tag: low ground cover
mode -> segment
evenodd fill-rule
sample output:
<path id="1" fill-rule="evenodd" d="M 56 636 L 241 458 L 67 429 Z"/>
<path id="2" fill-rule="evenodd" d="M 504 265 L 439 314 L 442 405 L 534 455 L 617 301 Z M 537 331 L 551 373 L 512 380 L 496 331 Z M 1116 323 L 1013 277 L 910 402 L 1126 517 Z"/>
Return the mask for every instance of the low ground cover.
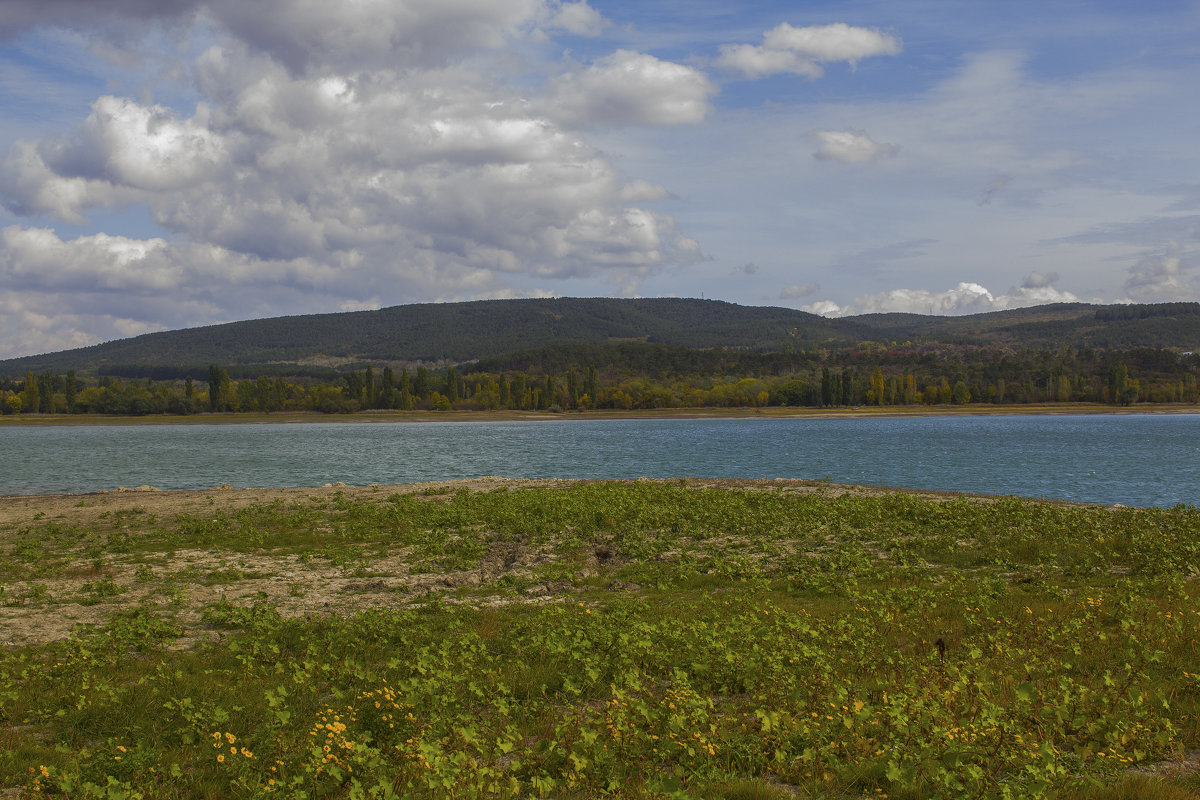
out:
<path id="1" fill-rule="evenodd" d="M 9 499 L 0 513 L 0 792 L 30 797 L 631 797 L 662 798 L 1189 797 L 1200 791 L 1194 750 L 1200 745 L 1200 515 L 1196 508 L 1136 509 L 873 491 L 791 481 L 495 482 L 455 485 Z"/>

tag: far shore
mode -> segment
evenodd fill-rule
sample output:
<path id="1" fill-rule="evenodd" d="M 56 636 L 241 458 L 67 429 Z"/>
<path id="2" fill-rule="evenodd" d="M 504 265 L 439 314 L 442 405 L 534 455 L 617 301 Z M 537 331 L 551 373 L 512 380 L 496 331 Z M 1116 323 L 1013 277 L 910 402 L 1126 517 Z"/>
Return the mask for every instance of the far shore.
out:
<path id="1" fill-rule="evenodd" d="M 502 410 L 490 411 L 410 411 L 376 410 L 337 414 L 314 412 L 235 412 L 188 415 L 161 415 L 127 416 L 87 414 L 36 414 L 0 416 L 0 427 L 47 426 L 202 424 L 383 423 L 548 421 L 553 420 L 774 419 L 830 419 L 876 417 L 923 417 L 1102 414 L 1200 414 L 1200 403 L 1163 403 L 1116 406 L 1093 403 L 1043 403 L 1039 404 L 987 404 L 919 406 L 866 406 L 831 409 L 801 407 L 729 408 L 676 408 L 623 411 L 610 409 L 560 412 Z"/>

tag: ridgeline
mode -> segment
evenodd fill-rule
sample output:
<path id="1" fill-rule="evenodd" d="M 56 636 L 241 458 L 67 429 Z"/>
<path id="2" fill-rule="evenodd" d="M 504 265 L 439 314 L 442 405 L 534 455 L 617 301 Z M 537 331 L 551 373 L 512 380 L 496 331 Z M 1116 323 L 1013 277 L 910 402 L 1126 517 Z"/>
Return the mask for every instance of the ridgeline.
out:
<path id="1" fill-rule="evenodd" d="M 603 362 L 620 355 L 620 345 L 643 344 L 700 351 L 717 348 L 740 353 L 774 353 L 851 348 L 863 342 L 904 343 L 925 349 L 996 348 L 1007 351 L 1064 347 L 1126 350 L 1143 348 L 1188 351 L 1200 349 L 1200 303 L 1117 306 L 1059 304 L 956 317 L 903 314 L 877 314 L 830 319 L 790 308 L 742 306 L 714 300 L 676 299 L 557 298 L 404 305 L 379 310 L 270 318 L 148 334 L 77 349 L 0 361 L 0 376 L 19 378 L 29 372 L 66 372 L 162 379 L 204 376 L 208 364 L 224 364 L 233 374 L 326 378 L 371 364 L 426 364 L 433 367 L 487 360 L 502 363 L 519 353 L 556 353 L 555 348 L 583 346 Z"/>

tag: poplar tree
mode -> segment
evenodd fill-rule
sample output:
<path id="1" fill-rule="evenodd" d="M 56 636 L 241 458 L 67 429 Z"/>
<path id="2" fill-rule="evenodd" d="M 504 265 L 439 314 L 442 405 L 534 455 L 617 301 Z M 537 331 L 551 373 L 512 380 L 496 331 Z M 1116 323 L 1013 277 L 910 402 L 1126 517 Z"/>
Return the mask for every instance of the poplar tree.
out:
<path id="1" fill-rule="evenodd" d="M 402 368 L 399 384 L 399 394 L 397 402 L 397 406 L 402 410 L 412 410 L 414 404 L 413 399 L 413 389 L 410 377 L 406 368 Z"/>
<path id="2" fill-rule="evenodd" d="M 385 366 L 383 372 L 379 400 L 378 407 L 389 408 L 395 408 L 395 380 L 393 371 L 390 366 Z"/>
<path id="3" fill-rule="evenodd" d="M 40 408 L 39 388 L 37 379 L 32 371 L 28 371 L 25 380 L 24 389 L 21 394 L 22 398 L 22 408 L 25 413 L 37 413 Z"/>
<path id="4" fill-rule="evenodd" d="M 78 383 L 76 377 L 75 370 L 67 370 L 64 391 L 68 412 L 74 412 L 75 400 L 78 390 Z"/>
<path id="5" fill-rule="evenodd" d="M 208 370 L 209 402 L 210 410 L 215 412 L 220 410 L 220 379 L 221 371 L 218 366 L 214 364 L 210 364 Z"/>

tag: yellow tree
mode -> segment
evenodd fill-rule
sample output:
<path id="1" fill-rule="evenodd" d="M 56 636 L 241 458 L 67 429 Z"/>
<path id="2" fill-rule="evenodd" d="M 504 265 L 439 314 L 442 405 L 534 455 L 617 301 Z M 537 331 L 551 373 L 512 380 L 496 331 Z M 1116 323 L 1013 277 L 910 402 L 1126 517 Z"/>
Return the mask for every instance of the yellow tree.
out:
<path id="1" fill-rule="evenodd" d="M 871 387 L 874 393 L 874 401 L 876 405 L 883 405 L 885 382 L 884 376 L 880 367 L 877 366 L 871 378 Z"/>

